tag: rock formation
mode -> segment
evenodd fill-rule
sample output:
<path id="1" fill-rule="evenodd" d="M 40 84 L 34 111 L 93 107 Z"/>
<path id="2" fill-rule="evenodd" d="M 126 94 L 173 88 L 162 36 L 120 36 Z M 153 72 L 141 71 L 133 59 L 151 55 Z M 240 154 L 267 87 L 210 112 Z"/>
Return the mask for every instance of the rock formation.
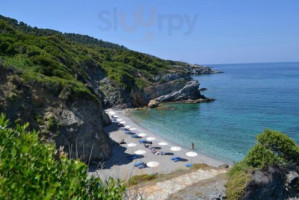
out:
<path id="1" fill-rule="evenodd" d="M 33 81 L 30 83 L 25 83 L 21 77 L 19 72 L 13 69 L 9 70 L 0 66 L 0 112 L 6 113 L 8 118 L 10 118 L 12 122 L 16 120 L 22 123 L 29 122 L 31 129 L 40 130 L 41 139 L 49 141 L 55 141 L 57 147 L 64 146 L 64 149 L 68 152 L 70 157 L 79 158 L 88 163 L 89 159 L 93 161 L 98 161 L 109 158 L 111 151 L 108 137 L 103 131 L 104 126 L 110 123 L 110 119 L 104 111 L 100 102 L 96 101 L 88 96 L 83 96 L 79 98 L 71 98 L 71 93 L 66 90 L 62 90 L 57 96 L 52 91 L 41 85 Z"/>

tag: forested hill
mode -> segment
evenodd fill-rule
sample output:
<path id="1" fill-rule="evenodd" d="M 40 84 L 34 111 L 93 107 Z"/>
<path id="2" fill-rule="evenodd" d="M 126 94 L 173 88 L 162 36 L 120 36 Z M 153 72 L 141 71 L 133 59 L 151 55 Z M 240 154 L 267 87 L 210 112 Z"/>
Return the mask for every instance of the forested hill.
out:
<path id="1" fill-rule="evenodd" d="M 146 87 L 158 82 L 163 82 L 174 78 L 160 77 L 164 74 L 177 73 L 181 74 L 174 77 L 178 78 L 191 73 L 183 69 L 189 66 L 187 63 L 163 60 L 156 57 L 130 50 L 120 45 L 114 44 L 83 35 L 76 34 L 62 33 L 54 30 L 33 28 L 22 22 L 6 17 L 0 16 L 0 49 L 1 63 L 5 66 L 9 66 L 22 69 L 23 78 L 32 80 L 54 82 L 62 88 L 66 85 L 73 84 L 76 91 L 87 92 L 91 88 L 100 94 L 100 92 L 108 105 L 113 106 L 123 104 L 128 104 L 132 107 L 132 100 L 122 93 L 135 92 L 140 92 Z M 144 105 L 151 99 L 146 99 L 145 101 L 133 102 L 133 106 Z M 114 95 L 110 98 L 105 96 L 110 96 L 112 90 Z M 42 74 L 45 78 L 39 79 Z M 98 91 L 98 85 L 100 85 L 100 91 Z M 144 97 L 138 97 L 138 99 L 144 99 Z M 55 86 L 54 90 L 59 89 Z"/>
<path id="2" fill-rule="evenodd" d="M 58 79 L 61 83 L 61 79 L 77 82 L 78 81 L 86 83 L 88 75 L 86 69 L 92 67 L 102 70 L 116 86 L 129 91 L 133 88 L 141 88 L 153 81 L 155 75 L 161 72 L 171 69 L 170 62 L 130 50 L 118 45 L 106 42 L 87 36 L 76 34 L 63 34 L 57 31 L 45 29 L 32 28 L 24 23 L 10 18 L 0 17 L 0 27 L 1 31 L 0 42 L 0 55 L 4 65 L 9 65 L 20 68 L 28 72 L 30 76 L 36 76 L 36 73 L 45 75 L 49 78 Z"/>
<path id="3" fill-rule="evenodd" d="M 36 27 L 32 27 L 22 22 L 17 21 L 17 20 L 0 15 L 0 20 L 4 20 L 9 25 L 13 27 L 13 28 L 26 33 L 31 34 L 38 36 L 62 35 L 72 41 L 87 45 L 97 45 L 105 48 L 118 49 L 126 49 L 125 47 L 120 45 L 96 39 L 87 35 L 76 34 L 72 33 L 63 33 L 55 30 L 49 29 L 40 29 Z"/>
<path id="4" fill-rule="evenodd" d="M 87 36 L 75 34 L 64 34 L 54 30 L 34 28 L 10 18 L 0 16 L 0 112 L 6 113 L 11 122 L 30 122 L 30 128 L 40 131 L 42 140 L 55 141 L 57 146 L 64 146 L 71 156 L 77 154 L 84 162 L 88 156 L 85 152 L 90 152 L 92 147 L 96 145 L 90 160 L 100 160 L 108 158 L 111 153 L 111 149 L 107 136 L 103 131 L 103 127 L 108 124 L 110 120 L 105 113 L 103 107 L 134 107 L 147 106 L 153 99 L 155 107 L 160 101 L 205 101 L 205 97 L 198 91 L 199 83 L 191 79 L 190 74 L 195 73 L 215 73 L 210 68 L 202 67 L 181 62 L 169 61 L 127 49 L 119 45 L 106 42 Z M 78 152 L 74 152 L 74 146 L 78 147 Z"/>

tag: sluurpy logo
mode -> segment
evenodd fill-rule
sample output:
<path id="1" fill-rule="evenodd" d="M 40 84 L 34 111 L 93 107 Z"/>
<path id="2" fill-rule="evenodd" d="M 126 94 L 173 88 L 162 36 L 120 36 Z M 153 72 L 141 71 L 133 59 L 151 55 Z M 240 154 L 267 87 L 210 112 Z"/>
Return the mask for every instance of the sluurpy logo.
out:
<path id="1" fill-rule="evenodd" d="M 185 35 L 185 36 L 189 35 L 193 32 L 195 27 L 198 20 L 198 14 L 193 15 L 187 14 L 159 14 L 156 8 L 151 8 L 148 16 L 147 16 L 144 8 L 142 7 L 137 8 L 136 10 L 130 13 L 120 10 L 116 7 L 111 10 L 102 10 L 99 14 L 100 23 L 99 27 L 101 31 L 123 31 L 129 34 L 133 34 L 139 31 L 140 37 L 138 40 L 140 42 L 151 40 L 157 32 L 163 32 L 169 36 L 179 33 Z"/>

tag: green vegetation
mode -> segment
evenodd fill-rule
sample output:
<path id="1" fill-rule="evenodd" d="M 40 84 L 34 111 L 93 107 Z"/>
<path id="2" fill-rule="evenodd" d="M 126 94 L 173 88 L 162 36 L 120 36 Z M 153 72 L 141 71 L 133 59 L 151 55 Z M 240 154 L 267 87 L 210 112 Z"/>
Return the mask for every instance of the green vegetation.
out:
<path id="1" fill-rule="evenodd" d="M 64 34 L 55 30 L 34 28 L 29 26 L 22 22 L 9 18 L 0 15 L 0 55 L 1 63 L 7 67 L 14 67 L 21 69 L 22 75 L 25 81 L 34 81 L 45 86 L 58 94 L 66 87 L 70 87 L 73 90 L 70 96 L 71 98 L 84 94 L 96 98 L 92 91 L 86 85 L 90 80 L 90 71 L 96 69 L 101 71 L 113 81 L 116 87 L 129 91 L 135 88 L 140 90 L 152 82 L 155 75 L 173 69 L 172 66 L 176 62 L 163 60 L 158 58 L 126 49 L 125 47 L 100 40 L 85 35 L 73 34 Z"/>
<path id="2" fill-rule="evenodd" d="M 239 200 L 245 192 L 246 187 L 250 180 L 250 175 L 248 172 L 244 171 L 238 171 L 230 175 L 228 183 L 226 185 L 226 191 L 227 199 L 230 200 Z"/>
<path id="3" fill-rule="evenodd" d="M 148 184 L 154 182 L 163 181 L 171 179 L 188 173 L 199 170 L 199 169 L 206 170 L 213 169 L 217 169 L 202 163 L 194 163 L 191 168 L 188 169 L 184 168 L 177 169 L 177 170 L 167 174 L 149 174 L 135 175 L 130 178 L 127 185 L 132 186 L 146 184 Z"/>
<path id="4" fill-rule="evenodd" d="M 270 130 L 265 130 L 263 133 L 257 136 L 257 143 L 249 152 L 242 162 L 236 163 L 229 173 L 229 180 L 226 186 L 227 190 L 227 196 L 229 200 L 235 200 L 239 199 L 244 193 L 247 185 L 250 180 L 251 172 L 255 170 L 264 170 L 270 167 L 274 167 L 285 168 L 288 166 L 299 166 L 299 148 L 293 140 L 286 135 L 276 131 Z"/>
<path id="5" fill-rule="evenodd" d="M 153 180 L 157 178 L 157 174 L 144 174 L 140 175 L 137 175 L 133 176 L 130 178 L 128 183 L 130 184 L 128 185 L 135 185 L 149 181 Z"/>
<path id="6" fill-rule="evenodd" d="M 210 169 L 211 167 L 204 163 L 196 163 L 192 165 L 191 168 L 192 170 L 205 169 Z"/>
<path id="7" fill-rule="evenodd" d="M 37 132 L 33 131 L 27 131 L 28 123 L 22 126 L 17 124 L 15 128 L 9 128 L 9 122 L 3 113 L 0 117 L 0 199 L 16 199 L 20 200 L 25 199 L 84 199 L 115 200 L 122 199 L 126 188 L 121 182 L 111 179 L 106 182 L 102 182 L 99 178 L 87 178 L 87 166 L 78 160 L 72 160 L 68 159 L 65 153 L 57 151 L 53 145 L 40 143 Z"/>

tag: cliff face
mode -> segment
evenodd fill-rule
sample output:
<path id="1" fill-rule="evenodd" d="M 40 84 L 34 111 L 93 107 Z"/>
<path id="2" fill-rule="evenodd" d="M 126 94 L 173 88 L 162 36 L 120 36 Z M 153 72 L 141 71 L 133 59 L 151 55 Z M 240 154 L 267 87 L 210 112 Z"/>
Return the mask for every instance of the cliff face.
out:
<path id="1" fill-rule="evenodd" d="M 70 157 L 79 158 L 84 161 L 89 162 L 89 156 L 91 160 L 96 161 L 107 159 L 111 153 L 108 136 L 103 131 L 103 127 L 110 122 L 103 109 L 101 103 L 96 101 L 88 96 L 84 96 L 71 98 L 71 92 L 66 89 L 62 90 L 56 95 L 46 87 L 36 82 L 25 82 L 20 75 L 22 72 L 15 69 L 5 69 L 0 64 L 0 112 L 4 112 L 12 121 L 19 120 L 24 123 L 29 121 L 31 129 L 40 130 L 40 135 L 42 140 L 51 141 L 55 141 L 57 147 L 64 146 L 65 150 L 69 153 Z"/>
<path id="2" fill-rule="evenodd" d="M 103 91 L 103 95 L 105 104 L 109 107 L 118 107 L 122 108 L 133 107 L 139 107 L 143 106 L 156 107 L 162 102 L 179 102 L 196 103 L 213 101 L 213 99 L 206 98 L 205 96 L 200 93 L 199 87 L 200 83 L 196 80 L 192 80 L 188 71 L 181 70 L 183 71 L 176 71 L 163 74 L 154 77 L 154 82 L 147 86 L 141 89 L 135 88 L 131 89 L 131 91 L 125 91 L 115 86 L 112 81 L 106 78 L 102 82 L 104 86 L 100 87 L 101 91 Z"/>
<path id="3" fill-rule="evenodd" d="M 299 198 L 298 190 L 299 191 L 298 185 L 299 181 L 298 169 L 294 169 L 288 170 L 282 169 L 275 167 L 270 167 L 266 170 L 262 170 L 254 172 L 251 176 L 251 180 L 248 184 L 245 190 L 245 193 L 241 199 L 248 200 L 258 199 L 269 200 L 275 199 L 278 200 L 291 199 L 295 199 Z"/>

